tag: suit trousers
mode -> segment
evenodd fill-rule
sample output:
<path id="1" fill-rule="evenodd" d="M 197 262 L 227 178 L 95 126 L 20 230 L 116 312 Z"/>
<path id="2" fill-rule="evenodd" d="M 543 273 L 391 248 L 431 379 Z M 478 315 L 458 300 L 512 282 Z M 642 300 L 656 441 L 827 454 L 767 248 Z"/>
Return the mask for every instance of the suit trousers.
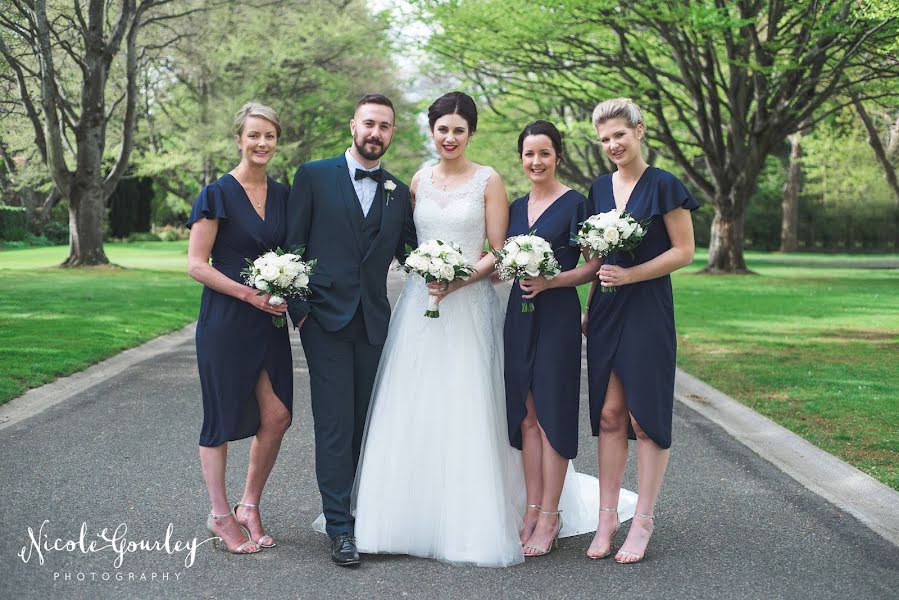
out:
<path id="1" fill-rule="evenodd" d="M 331 538 L 343 533 L 353 533 L 354 520 L 350 510 L 351 495 L 358 463 L 370 399 L 383 345 L 373 345 L 368 342 L 361 304 L 351 321 L 343 328 L 335 332 L 325 331 L 311 314 L 299 330 L 309 369 L 312 407 L 314 421 L 316 474 L 321 495 L 323 512 L 326 519 L 326 531 Z"/>

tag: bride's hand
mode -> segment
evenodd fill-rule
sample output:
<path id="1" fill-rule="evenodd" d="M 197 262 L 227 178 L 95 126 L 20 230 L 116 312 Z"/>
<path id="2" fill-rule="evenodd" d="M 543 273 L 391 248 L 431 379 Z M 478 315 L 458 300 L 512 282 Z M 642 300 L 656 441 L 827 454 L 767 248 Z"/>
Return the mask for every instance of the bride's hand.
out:
<path id="1" fill-rule="evenodd" d="M 537 277 L 522 279 L 519 283 L 521 289 L 524 293 L 522 296 L 523 299 L 530 300 L 534 298 L 543 291 L 552 287 L 551 280 L 546 279 L 543 275 Z"/>
<path id="2" fill-rule="evenodd" d="M 440 282 L 432 282 L 427 285 L 429 289 L 429 294 L 438 297 L 438 304 L 447 295 L 455 291 L 464 286 L 464 280 L 455 280 L 447 284 Z"/>

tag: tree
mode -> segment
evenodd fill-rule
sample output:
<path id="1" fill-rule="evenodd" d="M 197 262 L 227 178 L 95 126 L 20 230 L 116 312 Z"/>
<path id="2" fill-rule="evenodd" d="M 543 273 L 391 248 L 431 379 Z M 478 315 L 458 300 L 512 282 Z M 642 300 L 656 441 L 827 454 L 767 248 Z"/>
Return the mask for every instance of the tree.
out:
<path id="1" fill-rule="evenodd" d="M 178 21 L 177 30 L 190 33 L 144 70 L 140 79 L 145 101 L 134 161 L 137 174 L 152 176 L 160 187 L 183 203 L 192 199 L 200 187 L 234 166 L 236 156 L 231 129 L 233 115 L 245 101 L 254 100 L 272 106 L 279 114 L 283 129 L 278 151 L 268 169 L 273 176 L 289 185 L 295 168 L 302 162 L 342 152 L 349 144 L 348 123 L 357 100 L 367 92 L 383 92 L 395 101 L 400 132 L 388 157 L 389 168 L 404 171 L 419 164 L 424 153 L 412 111 L 402 99 L 385 20 L 371 13 L 361 0 L 336 3 L 326 0 L 309 0 L 305 2 L 268 2 L 264 10 L 247 4 L 230 3 Z M 265 52 L 246 40 L 264 40 Z"/>
<path id="2" fill-rule="evenodd" d="M 142 44 L 141 33 L 149 26 L 173 20 L 194 9 L 172 9 L 172 0 L 123 0 L 113 9 L 113 3 L 95 0 L 65 2 L 41 0 L 5 0 L 0 5 L 0 54 L 7 63 L 18 88 L 18 95 L 34 132 L 36 147 L 60 195 L 68 200 L 70 225 L 70 253 L 63 265 L 71 267 L 109 263 L 103 248 L 102 234 L 106 203 L 127 168 L 134 141 L 138 94 L 137 79 L 139 62 L 151 48 Z M 118 125 L 118 154 L 109 163 L 105 160 L 111 125 Z"/>
<path id="3" fill-rule="evenodd" d="M 715 207 L 706 272 L 747 272 L 743 256 L 743 223 L 746 206 L 768 155 L 785 144 L 789 136 L 821 116 L 826 102 L 854 88 L 870 99 L 867 83 L 899 77 L 899 63 L 887 52 L 899 32 L 896 15 L 866 13 L 865 5 L 847 0 L 786 2 L 687 0 L 672 3 L 556 0 L 460 0 L 452 3 L 419 0 L 423 15 L 440 25 L 428 43 L 431 50 L 465 74 L 469 82 L 488 90 L 497 88 L 583 107 L 610 96 L 630 95 L 645 109 L 657 147 Z"/>

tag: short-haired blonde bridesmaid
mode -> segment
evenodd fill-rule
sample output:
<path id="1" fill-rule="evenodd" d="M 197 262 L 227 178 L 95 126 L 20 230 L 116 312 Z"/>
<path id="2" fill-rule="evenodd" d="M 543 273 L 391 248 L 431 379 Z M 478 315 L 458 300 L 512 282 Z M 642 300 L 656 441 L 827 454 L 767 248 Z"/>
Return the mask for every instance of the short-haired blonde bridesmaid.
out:
<path id="1" fill-rule="evenodd" d="M 639 107 L 627 98 L 600 102 L 593 114 L 593 123 L 604 152 L 617 168 L 613 174 L 601 176 L 592 184 L 587 201 L 590 212 L 624 211 L 646 224 L 646 234 L 632 256 L 623 252 L 608 255 L 597 273 L 599 279 L 591 289 L 583 326 L 586 334 L 591 423 L 594 435 L 599 435 L 598 450 L 600 488 L 600 517 L 597 531 L 587 554 L 591 559 L 605 558 L 612 553 L 612 541 L 619 524 L 616 510 L 627 458 L 627 438 L 635 435 L 637 442 L 638 500 L 634 517 L 625 542 L 614 558 L 625 565 L 642 560 L 653 530 L 654 509 L 670 453 L 676 342 L 670 273 L 693 262 L 694 240 L 690 211 L 699 206 L 684 185 L 672 174 L 648 165 L 642 155 L 642 141 L 647 131 Z M 615 293 L 596 293 L 596 284 L 618 288 Z"/>

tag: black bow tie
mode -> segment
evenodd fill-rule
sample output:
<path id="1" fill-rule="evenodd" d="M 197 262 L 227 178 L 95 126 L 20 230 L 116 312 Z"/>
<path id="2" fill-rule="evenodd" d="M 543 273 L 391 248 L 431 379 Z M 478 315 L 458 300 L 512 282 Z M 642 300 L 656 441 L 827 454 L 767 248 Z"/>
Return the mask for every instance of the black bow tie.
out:
<path id="1" fill-rule="evenodd" d="M 360 180 L 368 177 L 377 182 L 380 182 L 382 179 L 382 169 L 377 169 L 369 171 L 362 169 L 356 169 L 354 176 L 354 180 Z"/>

